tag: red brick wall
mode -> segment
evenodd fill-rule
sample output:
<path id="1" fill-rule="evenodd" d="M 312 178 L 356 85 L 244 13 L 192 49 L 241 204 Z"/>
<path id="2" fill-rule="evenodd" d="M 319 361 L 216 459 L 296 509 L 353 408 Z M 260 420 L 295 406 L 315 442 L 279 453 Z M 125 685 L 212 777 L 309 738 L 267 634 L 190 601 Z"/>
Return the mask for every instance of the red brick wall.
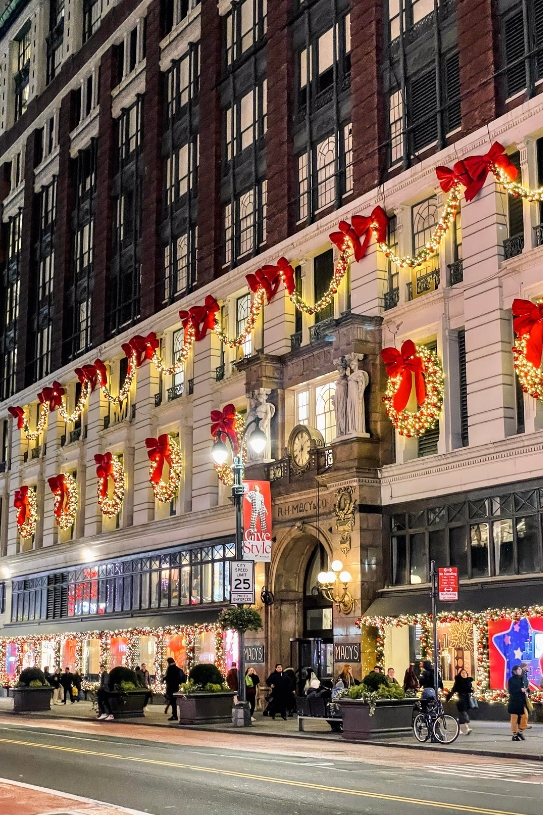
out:
<path id="1" fill-rule="evenodd" d="M 220 73 L 221 41 L 221 21 L 217 8 L 217 0 L 202 0 L 201 7 L 201 63 L 199 103 L 200 111 L 200 136 L 198 186 L 199 192 L 198 221 L 197 272 L 198 284 L 205 284 L 221 274 L 222 248 L 222 217 L 220 201 L 221 137 L 221 113 L 219 93 L 216 87 Z"/>
<path id="2" fill-rule="evenodd" d="M 462 101 L 462 128 L 465 134 L 471 132 L 493 120 L 499 114 L 497 84 L 494 74 L 499 68 L 498 29 L 494 0 L 457 0 L 457 13 L 458 39 Z"/>

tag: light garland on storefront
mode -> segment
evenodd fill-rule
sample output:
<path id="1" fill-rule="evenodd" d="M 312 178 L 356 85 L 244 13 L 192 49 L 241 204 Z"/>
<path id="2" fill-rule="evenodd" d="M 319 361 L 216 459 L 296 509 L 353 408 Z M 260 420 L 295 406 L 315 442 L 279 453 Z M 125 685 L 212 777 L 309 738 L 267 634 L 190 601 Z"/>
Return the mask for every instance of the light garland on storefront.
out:
<path id="1" fill-rule="evenodd" d="M 317 302 L 312 306 L 308 305 L 302 298 L 298 292 L 294 291 L 289 295 L 290 300 L 298 310 L 308 315 L 313 315 L 325 309 L 331 305 L 342 281 L 347 271 L 353 252 L 351 241 L 346 237 L 344 243 L 334 267 L 334 273 L 330 284 L 327 290 Z"/>
<path id="2" fill-rule="evenodd" d="M 232 349 L 242 346 L 247 340 L 254 330 L 256 323 L 264 305 L 266 294 L 264 288 L 260 287 L 255 294 L 251 301 L 249 313 L 243 329 L 235 338 L 231 339 L 221 328 L 219 324 L 215 324 L 214 331 L 220 341 L 228 347 Z"/>
<path id="3" fill-rule="evenodd" d="M 14 502 L 14 507 L 18 510 L 17 517 L 17 525 L 19 536 L 23 539 L 28 539 L 34 537 L 36 530 L 38 517 L 36 492 L 34 488 L 28 486 L 24 486 L 15 491 Z"/>
<path id="4" fill-rule="evenodd" d="M 59 409 L 59 413 L 62 419 L 68 424 L 73 424 L 79 419 L 85 408 L 91 392 L 91 383 L 87 378 L 82 384 L 81 393 L 72 413 L 68 413 L 66 400 L 63 395 Z"/>
<path id="5" fill-rule="evenodd" d="M 160 373 L 167 376 L 178 374 L 183 370 L 186 362 L 190 355 L 191 350 L 194 343 L 195 334 L 194 327 L 189 323 L 185 329 L 183 346 L 180 350 L 178 356 L 170 367 L 164 364 L 157 349 L 152 356 L 152 362 Z"/>
<path id="6" fill-rule="evenodd" d="M 399 371 L 397 375 L 389 376 L 383 400 L 388 415 L 392 423 L 401 436 L 410 437 L 419 437 L 436 425 L 442 410 L 444 393 L 444 381 L 442 364 L 436 353 L 423 346 L 415 346 L 411 344 L 415 350 L 409 356 L 409 360 L 401 360 L 401 352 L 397 352 L 397 357 L 390 370 Z M 406 376 L 408 385 L 407 396 L 410 394 L 412 373 L 420 373 L 424 381 L 423 390 L 425 395 L 421 398 L 417 387 L 417 396 L 419 400 L 419 409 L 414 412 L 405 409 L 397 409 L 396 398 Z M 420 371 L 415 371 L 405 363 L 412 361 L 417 362 L 417 357 L 420 362 L 418 366 Z M 393 351 L 397 349 L 383 349 L 382 355 L 386 363 L 386 351 Z M 408 343 L 404 343 L 402 350 Z"/>
<path id="7" fill-rule="evenodd" d="M 244 466 L 247 464 L 247 449 L 246 440 L 242 439 L 245 427 L 245 417 L 237 412 L 235 412 L 234 430 L 237 441 L 238 447 L 242 452 L 242 458 Z M 225 463 L 221 465 L 215 464 L 215 470 L 220 481 L 227 487 L 232 487 L 234 483 L 234 475 L 231 463 Z"/>
<path id="8" fill-rule="evenodd" d="M 137 358 L 134 352 L 129 357 L 127 372 L 122 386 L 119 391 L 118 395 L 114 396 L 109 388 L 107 384 L 107 374 L 105 374 L 105 365 L 99 359 L 96 363 L 100 363 L 99 374 L 100 390 L 110 404 L 119 405 L 128 397 L 131 388 L 136 376 L 137 366 Z"/>
<path id="9" fill-rule="evenodd" d="M 543 373 L 540 368 L 535 367 L 526 357 L 526 347 L 528 338 L 525 336 L 516 338 L 513 348 L 513 357 L 514 367 L 523 391 L 537 400 L 543 400 Z"/>
<path id="10" fill-rule="evenodd" d="M 67 473 L 63 473 L 59 475 L 49 478 L 48 482 L 54 495 L 54 512 L 56 525 L 62 530 L 70 529 L 74 523 L 76 518 L 78 502 L 78 486 L 76 481 L 72 475 Z"/>
<path id="11" fill-rule="evenodd" d="M 98 496 L 98 504 L 103 515 L 111 518 L 116 516 L 120 512 L 124 498 L 125 488 L 125 473 L 124 468 L 119 458 L 109 453 L 102 455 L 95 455 L 95 461 L 97 465 L 96 471 L 98 478 L 97 490 Z M 112 484 L 112 494 L 110 495 L 109 482 L 111 478 Z"/>
<path id="12" fill-rule="evenodd" d="M 146 445 L 148 449 L 148 456 L 150 461 L 149 476 L 155 498 L 161 503 L 170 503 L 178 492 L 181 479 L 182 465 L 182 454 L 177 440 L 170 434 L 161 434 L 158 439 L 150 438 L 146 439 Z M 169 469 L 168 480 L 165 484 L 162 480 L 163 467 L 166 463 Z"/>

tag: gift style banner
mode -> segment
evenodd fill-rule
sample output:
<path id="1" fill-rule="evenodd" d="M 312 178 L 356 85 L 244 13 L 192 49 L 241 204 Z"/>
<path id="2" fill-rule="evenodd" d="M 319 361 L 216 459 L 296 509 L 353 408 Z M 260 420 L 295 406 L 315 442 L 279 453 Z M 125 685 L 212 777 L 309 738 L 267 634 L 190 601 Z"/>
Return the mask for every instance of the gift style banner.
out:
<path id="1" fill-rule="evenodd" d="M 272 519 L 270 483 L 266 481 L 243 481 L 245 490 L 243 501 L 243 555 L 244 559 L 260 562 L 271 562 L 272 532 Z"/>

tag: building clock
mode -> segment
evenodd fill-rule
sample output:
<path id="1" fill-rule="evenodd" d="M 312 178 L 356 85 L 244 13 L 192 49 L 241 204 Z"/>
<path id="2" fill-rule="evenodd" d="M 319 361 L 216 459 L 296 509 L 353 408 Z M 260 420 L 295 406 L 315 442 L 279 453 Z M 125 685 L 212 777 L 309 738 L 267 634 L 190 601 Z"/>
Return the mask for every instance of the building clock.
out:
<path id="1" fill-rule="evenodd" d="M 311 450 L 316 447 L 324 447 L 324 439 L 319 431 L 306 425 L 297 425 L 292 431 L 289 437 L 288 446 L 288 452 L 293 469 L 299 472 L 303 472 L 309 468 L 310 464 Z"/>

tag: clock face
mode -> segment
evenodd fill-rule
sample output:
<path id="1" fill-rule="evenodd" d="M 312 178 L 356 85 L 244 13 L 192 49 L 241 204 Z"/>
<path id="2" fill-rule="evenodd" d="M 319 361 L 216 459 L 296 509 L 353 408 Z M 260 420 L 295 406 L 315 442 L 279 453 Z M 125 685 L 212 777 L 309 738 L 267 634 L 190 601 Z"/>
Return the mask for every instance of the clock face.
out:
<path id="1" fill-rule="evenodd" d="M 297 467 L 302 468 L 308 465 L 310 458 L 310 450 L 311 440 L 310 435 L 306 429 L 301 429 L 297 431 L 292 440 L 291 447 L 291 455 L 293 460 Z"/>

